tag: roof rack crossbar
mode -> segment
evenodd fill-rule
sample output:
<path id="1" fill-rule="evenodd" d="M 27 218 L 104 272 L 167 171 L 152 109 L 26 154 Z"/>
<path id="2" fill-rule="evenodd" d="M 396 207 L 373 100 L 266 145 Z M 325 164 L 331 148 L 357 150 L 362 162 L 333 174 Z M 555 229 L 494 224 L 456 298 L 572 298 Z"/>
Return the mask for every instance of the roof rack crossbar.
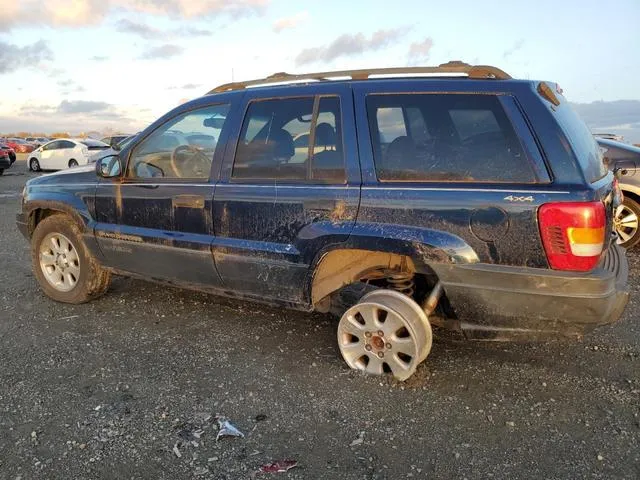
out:
<path id="1" fill-rule="evenodd" d="M 252 86 L 294 82 L 315 81 L 327 81 L 333 78 L 345 77 L 355 80 L 365 80 L 374 76 L 397 75 L 410 75 L 451 73 L 452 74 L 466 74 L 469 79 L 511 79 L 510 75 L 496 67 L 485 65 L 472 65 L 459 61 L 451 61 L 434 67 L 404 67 L 369 69 L 334 71 L 300 74 L 289 74 L 285 72 L 275 73 L 265 78 L 240 82 L 234 82 L 221 85 L 211 90 L 209 94 L 245 89 Z"/>

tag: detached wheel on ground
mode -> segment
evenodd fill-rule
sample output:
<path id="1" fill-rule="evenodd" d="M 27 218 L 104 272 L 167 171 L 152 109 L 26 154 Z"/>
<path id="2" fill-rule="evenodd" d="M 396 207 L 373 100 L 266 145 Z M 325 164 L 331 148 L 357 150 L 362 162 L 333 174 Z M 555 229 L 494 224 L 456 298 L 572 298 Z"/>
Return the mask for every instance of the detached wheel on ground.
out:
<path id="1" fill-rule="evenodd" d="M 40 166 L 39 161 L 35 158 L 31 158 L 29 161 L 29 170 L 35 172 L 40 171 Z"/>
<path id="2" fill-rule="evenodd" d="M 110 281 L 110 272 L 101 267 L 91 255 L 84 244 L 80 230 L 74 221 L 65 214 L 55 214 L 44 219 L 35 228 L 31 241 L 32 267 L 37 280 L 45 294 L 56 301 L 76 304 L 86 302 L 103 294 L 108 288 Z"/>
<path id="3" fill-rule="evenodd" d="M 425 360 L 431 349 L 432 343 L 432 331 L 426 313 L 414 300 L 397 291 L 382 289 L 367 293 L 359 302 L 344 313 L 338 325 L 338 343 L 343 358 L 351 368 L 361 370 L 367 373 L 379 375 L 390 373 L 399 380 L 406 380 L 415 372 L 418 365 Z"/>
<path id="4" fill-rule="evenodd" d="M 640 204 L 629 197 L 625 197 L 622 204 L 616 209 L 614 217 L 614 224 L 618 238 L 618 244 L 626 248 L 632 248 L 640 242 L 640 230 L 639 226 L 640 212 Z"/>

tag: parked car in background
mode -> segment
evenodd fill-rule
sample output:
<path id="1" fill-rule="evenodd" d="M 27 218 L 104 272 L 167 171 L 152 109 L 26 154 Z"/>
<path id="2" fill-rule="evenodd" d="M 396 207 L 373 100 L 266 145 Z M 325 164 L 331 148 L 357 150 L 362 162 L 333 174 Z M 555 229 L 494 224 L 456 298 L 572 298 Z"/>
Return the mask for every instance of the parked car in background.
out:
<path id="1" fill-rule="evenodd" d="M 5 152 L 8 156 L 12 164 L 16 161 L 17 155 L 16 157 L 16 153 L 12 148 L 5 144 L 1 142 L 0 143 L 0 151 Z"/>
<path id="2" fill-rule="evenodd" d="M 452 62 L 436 67 L 381 69 L 289 75 L 283 73 L 259 80 L 222 85 L 200 98 L 184 103 L 149 126 L 117 154 L 102 159 L 94 166 L 28 180 L 16 225 L 31 244 L 32 271 L 44 293 L 59 302 L 83 303 L 106 292 L 113 272 L 240 298 L 341 315 L 334 338 L 349 367 L 378 375 L 388 372 L 404 381 L 432 350 L 432 325 L 462 331 L 469 339 L 535 339 L 565 335 L 578 337 L 597 326 L 617 321 L 626 306 L 628 265 L 623 248 L 615 243 L 612 218 L 621 196 L 612 173 L 606 167 L 593 136 L 554 83 L 513 79 L 499 68 Z"/>
<path id="3" fill-rule="evenodd" d="M 108 136 L 101 139 L 102 142 L 107 144 L 113 148 L 115 146 L 131 136 L 131 134 L 117 134 L 119 135 Z"/>
<path id="4" fill-rule="evenodd" d="M 32 144 L 23 139 L 13 137 L 15 138 L 8 138 L 5 143 L 10 147 L 17 153 L 30 153 L 34 151 L 36 147 Z"/>
<path id="5" fill-rule="evenodd" d="M 51 140 L 45 137 L 26 137 L 26 141 L 33 144 L 36 148 L 41 146 L 50 141 Z"/>
<path id="6" fill-rule="evenodd" d="M 9 168 L 11 167 L 12 163 L 10 159 L 7 151 L 0 149 L 0 175 L 3 175 L 4 171 Z"/>
<path id="7" fill-rule="evenodd" d="M 624 196 L 623 203 L 615 210 L 614 222 L 619 244 L 626 248 L 632 248 L 640 242 L 640 148 L 624 143 L 603 138 L 596 138 L 609 169 L 618 171 L 619 186 Z"/>
<path id="8" fill-rule="evenodd" d="M 610 133 L 593 133 L 594 137 L 599 138 L 617 141 L 621 142 L 624 141 L 624 137 L 622 135 Z"/>
<path id="9" fill-rule="evenodd" d="M 127 137 L 115 145 L 111 146 L 110 148 L 105 150 L 101 150 L 91 155 L 89 159 L 89 163 L 95 163 L 100 160 L 100 159 L 110 155 L 116 154 L 126 146 L 130 142 L 135 138 L 135 134 Z"/>
<path id="10" fill-rule="evenodd" d="M 58 170 L 87 164 L 90 156 L 97 151 L 109 149 L 109 146 L 97 140 L 87 139 L 56 139 L 45 144 L 32 152 L 29 157 L 28 164 L 30 171 L 49 170 Z"/>

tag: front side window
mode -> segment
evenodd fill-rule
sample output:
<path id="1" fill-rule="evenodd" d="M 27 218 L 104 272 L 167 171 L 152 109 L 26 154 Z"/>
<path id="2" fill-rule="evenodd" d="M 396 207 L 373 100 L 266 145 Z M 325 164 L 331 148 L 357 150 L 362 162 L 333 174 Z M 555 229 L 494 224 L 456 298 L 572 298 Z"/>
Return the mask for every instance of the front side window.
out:
<path id="1" fill-rule="evenodd" d="M 256 101 L 250 104 L 244 120 L 240 138 L 234 161 L 232 175 L 233 179 L 251 179 L 308 181 L 343 183 L 345 178 L 340 117 L 340 105 L 338 97 L 330 96 L 322 96 Z"/>
<path id="2" fill-rule="evenodd" d="M 394 95 L 372 95 L 367 98 L 367 107 L 377 176 L 380 181 L 416 181 L 536 183 L 537 179 L 531 164 L 497 96 L 476 94 L 398 94 Z"/>
<path id="3" fill-rule="evenodd" d="M 134 148 L 130 157 L 127 172 L 128 178 L 204 179 L 209 179 L 212 162 L 221 132 L 225 124 L 229 108 L 229 104 L 221 104 L 186 112 L 169 121 L 155 131 Z"/>

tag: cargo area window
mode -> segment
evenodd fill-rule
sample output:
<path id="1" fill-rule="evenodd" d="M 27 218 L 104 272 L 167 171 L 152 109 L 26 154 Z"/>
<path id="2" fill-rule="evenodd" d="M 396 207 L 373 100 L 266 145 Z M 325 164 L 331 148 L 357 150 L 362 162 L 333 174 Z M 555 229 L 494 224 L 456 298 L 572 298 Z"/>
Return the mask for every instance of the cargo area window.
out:
<path id="1" fill-rule="evenodd" d="M 229 104 L 219 104 L 187 112 L 170 120 L 155 131 L 136 146 L 129 159 L 127 178 L 146 179 L 150 178 L 159 179 L 209 179 L 212 162 L 221 132 L 225 125 L 229 108 Z"/>
<path id="2" fill-rule="evenodd" d="M 478 94 L 398 94 L 394 95 L 371 95 L 367 97 L 367 108 L 377 176 L 380 181 L 471 182 L 484 182 L 535 183 L 537 179 L 533 168 L 497 96 Z"/>
<path id="3" fill-rule="evenodd" d="M 233 165 L 232 178 L 236 179 L 267 180 L 287 180 L 314 183 L 345 183 L 345 173 L 342 143 L 342 132 L 339 97 L 335 96 L 317 96 L 311 97 L 260 100 L 252 102 L 247 109 Z"/>

